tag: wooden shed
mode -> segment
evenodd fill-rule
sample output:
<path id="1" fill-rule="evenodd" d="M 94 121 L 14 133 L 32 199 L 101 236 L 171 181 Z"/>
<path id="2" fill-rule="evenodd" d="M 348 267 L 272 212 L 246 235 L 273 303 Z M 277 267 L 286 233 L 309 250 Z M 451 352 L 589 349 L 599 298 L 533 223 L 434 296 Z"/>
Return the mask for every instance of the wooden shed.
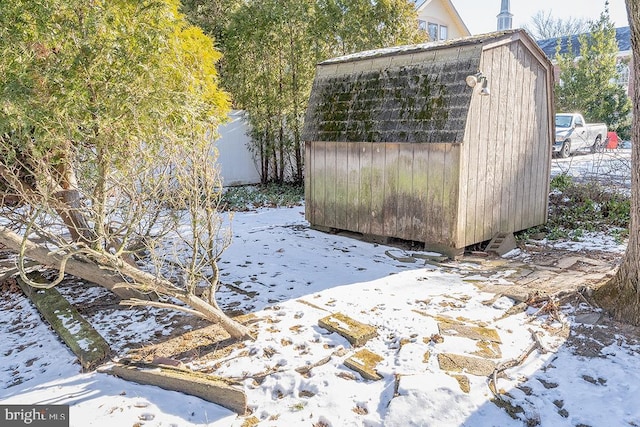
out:
<path id="1" fill-rule="evenodd" d="M 547 213 L 553 122 L 552 64 L 528 34 L 521 30 L 510 30 L 454 40 L 370 51 L 328 60 L 318 65 L 306 116 L 303 136 L 306 146 L 305 182 L 306 216 L 312 227 L 323 230 L 348 230 L 372 238 L 392 238 L 425 243 L 425 248 L 456 256 L 467 246 L 490 240 L 498 233 L 511 233 L 544 223 Z"/>

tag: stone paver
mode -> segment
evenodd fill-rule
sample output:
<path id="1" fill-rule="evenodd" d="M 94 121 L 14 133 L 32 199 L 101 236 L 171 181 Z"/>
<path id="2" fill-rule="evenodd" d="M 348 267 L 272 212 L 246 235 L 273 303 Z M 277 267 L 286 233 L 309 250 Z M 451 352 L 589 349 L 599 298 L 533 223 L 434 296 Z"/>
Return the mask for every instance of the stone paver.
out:
<path id="1" fill-rule="evenodd" d="M 501 343 L 501 340 L 496 330 L 494 329 L 478 326 L 473 326 L 451 321 L 439 321 L 438 324 L 439 330 L 441 335 L 445 335 L 468 338 L 474 340 L 483 340 L 497 343 Z"/>
<path id="2" fill-rule="evenodd" d="M 488 376 L 492 374 L 496 366 L 494 362 L 481 358 L 449 353 L 442 353 L 437 355 L 440 369 L 450 372 L 462 372 L 473 375 L 480 376 Z"/>
<path id="3" fill-rule="evenodd" d="M 464 375 L 456 374 L 451 375 L 457 380 L 460 387 L 461 391 L 468 394 L 470 391 L 470 382 L 468 377 Z"/>
<path id="4" fill-rule="evenodd" d="M 375 327 L 357 321 L 341 313 L 334 313 L 319 320 L 318 323 L 319 326 L 332 332 L 336 332 L 348 340 L 353 346 L 358 347 L 363 345 L 369 340 L 377 336 L 378 334 Z"/>
<path id="5" fill-rule="evenodd" d="M 345 366 L 359 373 L 363 378 L 371 380 L 380 380 L 383 378 L 375 369 L 376 365 L 384 358 L 366 349 L 361 349 L 355 354 L 344 361 Z"/>

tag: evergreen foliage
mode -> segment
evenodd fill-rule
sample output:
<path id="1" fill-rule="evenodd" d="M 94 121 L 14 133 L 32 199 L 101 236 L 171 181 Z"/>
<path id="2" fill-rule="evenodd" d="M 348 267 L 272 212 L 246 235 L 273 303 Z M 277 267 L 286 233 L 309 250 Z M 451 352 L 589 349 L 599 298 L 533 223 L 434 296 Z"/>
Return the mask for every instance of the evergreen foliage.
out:
<path id="1" fill-rule="evenodd" d="M 607 124 L 610 130 L 618 131 L 624 139 L 629 132 L 631 103 L 626 93 L 625 88 L 617 83 L 618 74 L 616 57 L 618 50 L 615 34 L 615 28 L 610 20 L 607 6 L 598 21 L 592 22 L 590 26 L 590 32 L 582 34 L 578 36 L 580 47 L 578 59 L 572 53 L 571 43 L 566 54 L 557 53 L 556 57 L 560 71 L 560 83 L 556 85 L 555 107 L 557 112 L 581 112 L 588 122 L 603 122 Z"/>
<path id="2" fill-rule="evenodd" d="M 177 10 L 178 0 L 144 2 L 128 0 L 100 1 L 76 0 L 51 0 L 44 2 L 16 0 L 3 2 L 0 17 L 0 134 L 5 152 L 2 160 L 26 156 L 45 161 L 42 168 L 51 170 L 55 162 L 72 161 L 87 148 L 102 155 L 103 167 L 115 167 L 121 158 L 137 153 L 142 140 L 151 153 L 154 146 L 166 145 L 167 140 L 188 145 L 196 135 L 203 135 L 222 121 L 228 109 L 228 96 L 219 89 L 215 63 L 220 57 L 211 40 L 199 28 L 189 25 Z"/>

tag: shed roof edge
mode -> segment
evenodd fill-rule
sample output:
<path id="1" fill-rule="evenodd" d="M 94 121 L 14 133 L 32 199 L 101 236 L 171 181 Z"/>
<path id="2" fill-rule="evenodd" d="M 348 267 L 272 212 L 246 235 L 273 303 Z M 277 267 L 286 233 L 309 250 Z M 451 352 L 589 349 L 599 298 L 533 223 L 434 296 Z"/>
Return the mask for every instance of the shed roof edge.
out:
<path id="1" fill-rule="evenodd" d="M 497 41 L 503 39 L 511 40 L 514 34 L 523 32 L 525 31 L 517 28 L 512 30 L 507 30 L 448 40 L 418 44 L 397 46 L 359 52 L 333 58 L 321 62 L 317 65 L 330 65 L 334 64 L 352 62 L 401 54 L 401 55 L 427 51 L 453 48 L 471 45 L 483 44 L 492 41 Z M 542 50 L 536 45 L 537 49 Z"/>

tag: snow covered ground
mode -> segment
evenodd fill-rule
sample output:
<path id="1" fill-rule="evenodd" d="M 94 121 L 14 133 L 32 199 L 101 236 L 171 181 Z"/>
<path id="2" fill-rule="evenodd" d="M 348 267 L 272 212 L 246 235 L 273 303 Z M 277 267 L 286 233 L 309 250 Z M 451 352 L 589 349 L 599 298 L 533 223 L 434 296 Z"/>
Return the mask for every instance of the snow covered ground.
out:
<path id="1" fill-rule="evenodd" d="M 41 322 L 36 311 L 19 292 L 2 292 L 0 355 L 2 359 L 0 403 L 71 404 L 71 426 L 241 426 L 249 420 L 268 426 L 312 425 L 319 426 L 519 426 L 536 419 L 543 426 L 640 425 L 640 408 L 630 396 L 637 395 L 640 382 L 640 347 L 618 336 L 595 358 L 576 355 L 559 331 L 571 325 L 573 308 L 565 307 L 562 323 L 530 310 L 507 316 L 515 301 L 478 291 L 476 285 L 454 270 L 427 264 L 398 262 L 384 253 L 395 249 L 309 230 L 300 207 L 235 214 L 234 241 L 221 262 L 223 279 L 255 294 L 253 298 L 222 288 L 218 299 L 225 306 L 252 310 L 259 319 L 257 340 L 229 355 L 214 374 L 243 379 L 252 415 L 240 418 L 226 409 L 190 396 L 128 382 L 100 373 L 81 374 L 73 356 Z M 464 379 L 439 367 L 438 354 L 477 354 L 478 341 L 449 334 L 437 339 L 443 319 L 495 330 L 500 338 L 498 362 L 518 357 L 532 344 L 532 331 L 538 333 L 547 353 L 536 348 L 521 365 L 508 369 L 498 379 L 498 387 L 517 411 L 514 418 L 494 403 L 487 376 L 464 374 Z M 382 357 L 376 368 L 383 380 L 365 380 L 342 363 L 355 352 L 347 340 L 318 326 L 319 319 L 337 311 L 376 327 L 379 335 L 364 346 Z M 95 317 L 92 322 L 118 350 L 120 340 L 150 340 L 158 331 L 157 319 L 168 315 L 161 310 L 117 310 Z M 326 358 L 330 360 L 303 375 L 295 370 Z M 600 326 L 582 326 L 583 332 Z M 103 291 L 94 289 L 96 299 Z"/>
<path id="2" fill-rule="evenodd" d="M 37 312 L 19 291 L 4 288 L 0 294 L 0 404 L 69 404 L 71 426 L 282 426 L 340 427 L 345 426 L 640 426 L 640 408 L 635 397 L 640 393 L 640 345 L 605 324 L 591 324 L 594 312 L 587 304 L 563 307 L 558 318 L 532 307 L 520 311 L 514 300 L 477 290 L 482 281 L 510 285 L 508 273 L 496 278 L 473 275 L 473 263 L 457 268 L 423 262 L 419 257 L 414 263 L 401 262 L 388 255 L 403 255 L 402 250 L 310 230 L 300 207 L 236 213 L 233 222 L 234 241 L 220 262 L 222 281 L 246 292 L 240 293 L 224 285 L 217 294 L 221 306 L 254 313 L 257 338 L 217 361 L 213 374 L 240 379 L 247 394 L 251 414 L 244 417 L 198 398 L 153 387 L 139 385 L 96 372 L 84 374 L 70 352 L 41 321 Z M 127 351 L 126 343 L 155 341 L 170 333 L 174 313 L 157 309 L 118 309 L 107 305 L 89 319 L 121 357 Z M 318 326 L 318 319 L 338 312 L 376 328 L 378 335 L 363 346 L 381 357 L 376 369 L 382 380 L 367 380 L 343 365 L 356 351 L 345 338 Z M 491 389 L 492 375 L 457 372 L 440 362 L 449 355 L 465 355 L 498 364 L 522 356 L 535 342 L 534 333 L 540 342 L 520 364 L 506 369 L 495 378 L 502 401 L 496 401 Z M 625 247 L 591 235 L 588 242 L 574 243 L 570 250 L 598 249 L 620 253 Z M 74 302 L 102 301 L 106 291 L 93 287 L 86 295 L 60 289 Z M 447 325 L 456 330 L 482 330 L 497 334 L 497 339 L 482 340 L 469 334 L 447 331 Z M 213 362 L 190 361 L 192 367 L 200 369 L 214 366 Z M 512 257 L 526 258 L 526 254 L 515 251 Z"/>
<path id="3" fill-rule="evenodd" d="M 631 148 L 621 148 L 613 150 L 607 150 L 597 153 L 580 152 L 565 159 L 559 158 L 553 158 L 551 176 L 555 176 L 564 173 L 580 181 L 597 181 L 604 185 L 629 190 L 630 188 Z"/>

